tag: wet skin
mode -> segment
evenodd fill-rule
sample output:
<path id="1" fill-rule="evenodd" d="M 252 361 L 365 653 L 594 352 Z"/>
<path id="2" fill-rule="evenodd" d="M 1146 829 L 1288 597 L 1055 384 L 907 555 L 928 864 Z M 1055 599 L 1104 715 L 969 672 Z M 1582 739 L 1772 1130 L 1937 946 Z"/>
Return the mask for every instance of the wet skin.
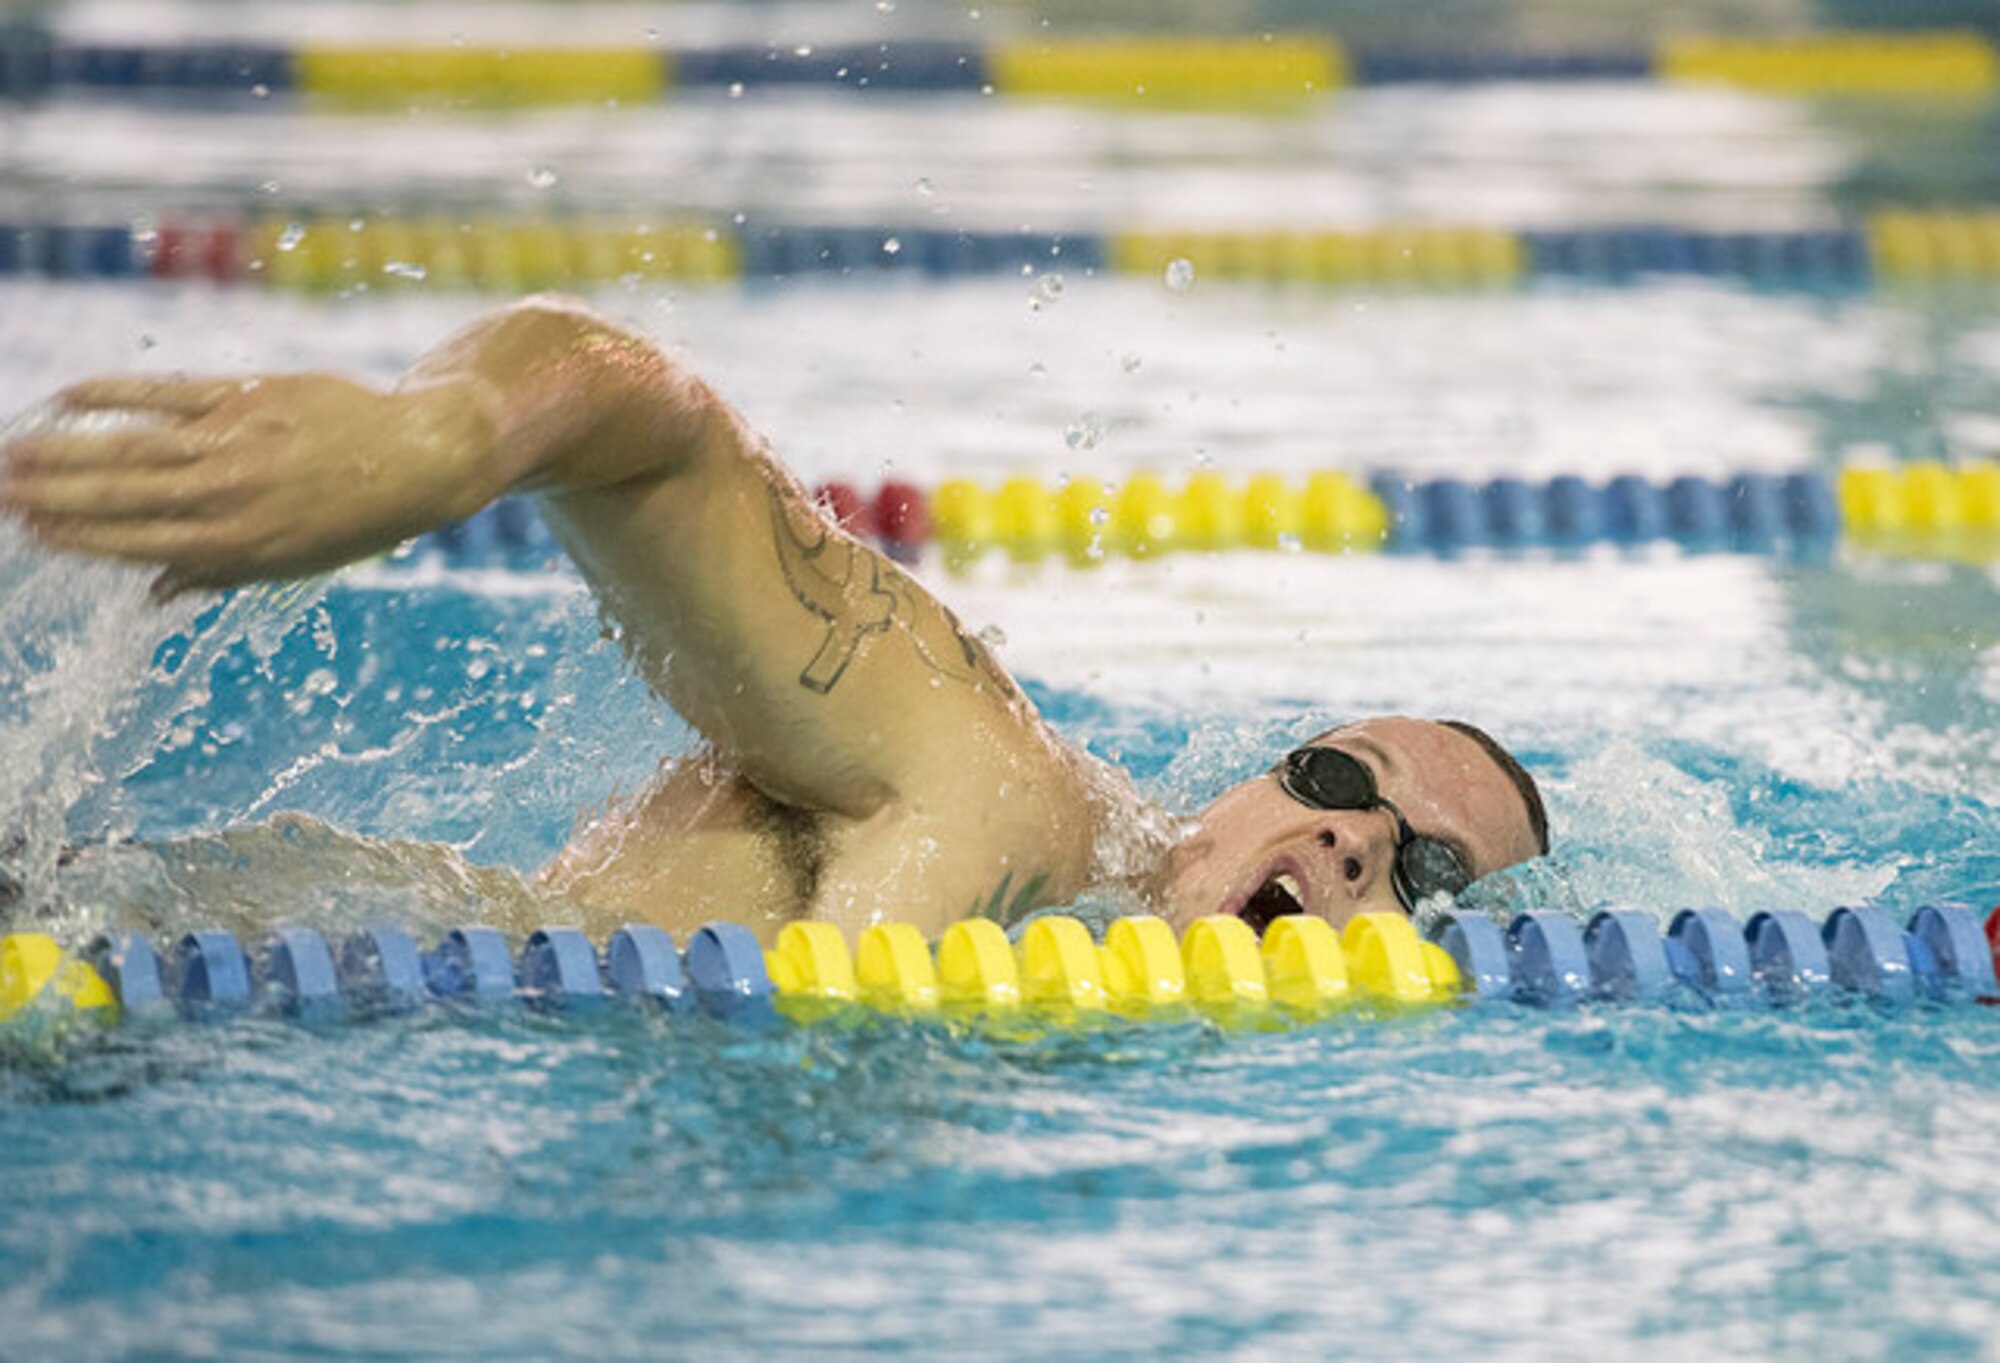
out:
<path id="1" fill-rule="evenodd" d="M 1242 915 L 1256 922 L 1287 908 L 1284 893 L 1298 901 L 1295 908 L 1341 926 L 1357 913 L 1402 910 L 1390 882 L 1398 828 L 1387 809 L 1325 811 L 1310 808 L 1286 793 L 1272 771 L 1232 787 L 1200 813 L 1196 829 L 1172 850 L 1158 900 L 1177 929 L 1208 913 Z M 1414 832 L 1442 840 L 1456 848 L 1476 877 L 1533 857 L 1538 850 L 1522 796 L 1492 758 L 1472 738 L 1432 721 L 1383 716 L 1336 729 L 1311 741 L 1313 745 L 1338 748 L 1357 758 L 1374 773 L 1380 794 L 1400 809 Z"/>

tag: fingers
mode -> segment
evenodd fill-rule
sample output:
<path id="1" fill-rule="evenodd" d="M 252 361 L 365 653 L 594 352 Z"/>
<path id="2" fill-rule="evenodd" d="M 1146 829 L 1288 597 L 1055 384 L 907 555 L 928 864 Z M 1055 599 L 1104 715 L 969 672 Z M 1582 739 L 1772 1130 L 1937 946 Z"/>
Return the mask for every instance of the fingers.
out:
<path id="1" fill-rule="evenodd" d="M 188 419 L 204 416 L 227 400 L 245 391 L 255 381 L 171 378 L 115 377 L 86 381 L 62 390 L 56 401 L 65 408 L 80 411 L 114 409 L 151 411 Z"/>
<path id="2" fill-rule="evenodd" d="M 183 430 L 171 428 L 140 429 L 98 433 L 49 434 L 34 436 L 8 444 L 4 455 L 9 474 L 77 472 L 84 469 L 123 467 L 170 467 L 190 463 L 200 458 L 209 446 L 206 441 Z"/>
<path id="3" fill-rule="evenodd" d="M 87 466 L 81 469 L 16 468 L 0 487 L 0 505 L 29 516 L 88 519 L 176 518 L 199 512 L 227 499 L 232 489 L 186 468 L 120 468 L 108 471 Z"/>
<path id="4" fill-rule="evenodd" d="M 188 520 L 114 520 L 35 516 L 25 522 L 30 533 L 46 547 L 135 562 L 165 564 L 184 571 L 187 566 L 209 561 L 218 549 L 216 529 L 206 523 Z"/>

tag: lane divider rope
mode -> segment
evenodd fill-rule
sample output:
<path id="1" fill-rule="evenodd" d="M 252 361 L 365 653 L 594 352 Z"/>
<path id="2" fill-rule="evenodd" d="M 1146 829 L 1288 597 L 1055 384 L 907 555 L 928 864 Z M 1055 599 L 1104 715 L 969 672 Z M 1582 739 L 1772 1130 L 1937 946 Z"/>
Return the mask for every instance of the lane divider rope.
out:
<path id="1" fill-rule="evenodd" d="M 1953 212 L 1886 210 L 1861 223 L 1815 230 L 1735 232 L 1641 225 L 1529 231 L 1421 224 L 1348 231 L 1168 232 L 987 232 L 904 225 L 857 227 L 715 222 L 674 215 L 632 217 L 304 211 L 284 216 L 223 210 L 164 212 L 157 222 L 0 221 L 0 273 L 70 280 L 195 279 L 347 296 L 414 288 L 504 291 L 662 281 L 755 283 L 801 277 L 951 279 L 1047 273 L 1149 277 L 1182 287 L 1197 279 L 1336 288 L 1490 290 L 1530 284 L 1610 286 L 1671 277 L 1719 279 L 1778 289 L 1926 287 L 2000 281 L 2000 209 Z"/>
<path id="2" fill-rule="evenodd" d="M 1884 1004 L 1999 1002 L 2000 908 L 1985 920 L 1967 907 L 1924 905 L 1901 924 L 1882 907 L 1840 907 L 1820 924 L 1795 911 L 1759 911 L 1745 923 L 1718 909 L 1683 909 L 1664 927 L 1652 912 L 1610 908 L 1583 922 L 1560 912 L 1525 912 L 1503 926 L 1481 913 L 1442 913 L 1422 937 L 1403 914 L 1361 914 L 1338 932 L 1320 918 L 1280 917 L 1259 937 L 1242 919 L 1220 915 L 1197 920 L 1178 938 L 1161 918 L 1122 917 L 1097 941 L 1079 919 L 1055 914 L 1032 919 L 1014 942 L 989 919 L 956 923 L 932 946 L 909 923 L 876 924 L 854 943 L 829 923 L 789 923 L 767 951 L 740 924 L 708 923 L 680 948 L 658 927 L 628 924 L 599 947 L 574 927 L 542 927 L 517 949 L 496 929 L 475 925 L 452 930 L 426 951 L 401 927 L 377 923 L 334 943 L 310 927 L 279 927 L 250 949 L 224 931 L 189 931 L 162 954 L 143 934 L 103 934 L 73 953 L 46 934 L 22 931 L 0 938 L 0 1027 L 173 1018 L 208 1020 L 252 1013 L 324 1023 L 415 1011 L 438 1003 L 590 1013 L 621 1001 L 734 1023 L 811 1022 L 861 1009 L 896 1015 L 970 1020 L 1022 1018 L 1057 1027 L 1113 1016 L 1145 1021 L 1207 1017 L 1231 1026 L 1278 1027 L 1316 1021 L 1360 1005 L 1376 1010 L 1502 1000 L 1533 1006 L 1699 1000 L 1713 1006 L 1776 1007 L 1853 997 Z"/>
<path id="3" fill-rule="evenodd" d="M 1110 101 L 1132 107 L 1260 107 L 1309 99 L 1352 86 L 1424 82 L 1653 80 L 1668 84 L 1718 84 L 1782 95 L 1888 96 L 1991 93 L 2000 83 L 1995 45 L 1978 33 L 1957 31 L 1836 32 L 1768 37 L 1680 36 L 1649 45 L 1449 51 L 1350 45 L 1329 34 L 1049 37 L 978 45 L 931 41 L 693 47 L 668 51 L 649 45 L 578 47 L 481 44 L 142 44 L 68 41 L 31 28 L 0 33 L 0 98 L 205 98 L 245 110 L 303 99 L 318 107 L 355 110 L 645 103 L 684 91 L 743 91 L 772 87 Z"/>
<path id="4" fill-rule="evenodd" d="M 1667 543 L 1686 551 L 1819 556 L 1839 542 L 1893 555 L 1982 562 L 2000 559 L 2000 463 L 1917 461 L 1898 466 L 1852 465 L 1831 481 L 1816 472 L 1677 477 L 1662 483 L 1626 474 L 1600 482 L 1569 474 L 1538 482 L 1505 476 L 1479 483 L 1451 477 L 1421 480 L 1379 473 L 1365 485 L 1343 472 L 1324 471 L 1297 478 L 1262 473 L 1239 480 L 1205 470 L 1174 484 L 1148 472 L 1106 481 L 1079 479 L 1057 484 L 1022 475 L 990 485 L 950 478 L 931 489 L 893 478 L 871 492 L 837 480 L 815 489 L 822 507 L 842 528 L 903 558 L 937 546 L 950 566 L 963 566 L 992 551 L 1026 562 L 1057 555 L 1084 566 L 1112 557 L 1250 549 L 1331 553 L 1386 552 L 1449 555 L 1473 549 L 1579 551 L 1600 543 L 1628 548 Z M 553 560 L 559 549 L 529 502 L 506 498 L 465 522 L 425 535 L 414 548 L 460 565 L 532 566 Z"/>

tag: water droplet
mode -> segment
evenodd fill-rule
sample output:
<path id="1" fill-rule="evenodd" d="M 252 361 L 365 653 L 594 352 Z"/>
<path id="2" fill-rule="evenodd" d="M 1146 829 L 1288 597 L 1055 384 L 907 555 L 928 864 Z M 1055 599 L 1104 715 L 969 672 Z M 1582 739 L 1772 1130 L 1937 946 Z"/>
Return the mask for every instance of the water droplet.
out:
<path id="1" fill-rule="evenodd" d="M 1195 278 L 1195 267 L 1187 258 L 1176 258 L 1165 267 L 1164 281 L 1168 289 L 1177 293 L 1186 291 L 1193 285 Z"/>
<path id="2" fill-rule="evenodd" d="M 267 84 L 260 82 L 252 85 L 250 92 L 255 98 L 267 98 L 271 92 L 270 88 Z"/>
<path id="3" fill-rule="evenodd" d="M 1302 548 L 1302 541 L 1297 534 L 1290 532 L 1281 532 L 1277 539 L 1277 545 L 1280 550 L 1290 553 L 1300 552 Z"/>
<path id="4" fill-rule="evenodd" d="M 364 216 L 358 215 L 350 219 L 348 226 L 349 232 L 358 233 L 364 230 L 367 224 Z"/>
<path id="5" fill-rule="evenodd" d="M 554 168 L 544 164 L 537 164 L 529 169 L 526 176 L 527 182 L 533 187 L 539 189 L 548 189 L 559 183 L 559 174 Z"/>
<path id="6" fill-rule="evenodd" d="M 981 643 L 990 649 L 997 650 L 1004 647 L 1008 641 L 1005 632 L 996 624 L 989 624 L 980 630 L 977 637 Z"/>
<path id="7" fill-rule="evenodd" d="M 268 179 L 261 182 L 258 187 L 260 193 L 269 196 L 278 194 L 281 190 L 281 183 L 274 179 Z"/>
<path id="8" fill-rule="evenodd" d="M 1141 368 L 1143 362 L 1141 357 L 1134 353 L 1126 353 L 1120 356 L 1119 362 L 1123 371 L 1128 374 L 1135 373 Z"/>
<path id="9" fill-rule="evenodd" d="M 137 340 L 138 348 L 142 351 L 148 351 L 156 347 L 157 341 L 155 337 L 150 334 L 141 334 Z"/>
<path id="10" fill-rule="evenodd" d="M 306 235 L 306 229 L 302 224 L 295 221 L 287 224 L 276 242 L 277 249 L 283 252 L 290 252 L 300 244 Z"/>
<path id="11" fill-rule="evenodd" d="M 427 269 L 418 263 L 393 260 L 385 263 L 383 267 L 383 273 L 396 277 L 420 282 L 427 277 Z"/>
<path id="12" fill-rule="evenodd" d="M 891 236 L 884 240 L 881 248 L 884 254 L 892 256 L 899 254 L 903 246 L 898 238 Z"/>
<path id="13" fill-rule="evenodd" d="M 648 27 L 643 30 L 645 40 L 650 43 L 656 43 L 660 40 L 661 34 L 659 29 L 655 27 Z"/>
<path id="14" fill-rule="evenodd" d="M 795 47 L 793 51 L 795 56 L 802 58 L 810 57 L 813 52 L 813 47 L 809 44 L 802 44 Z"/>
<path id="15" fill-rule="evenodd" d="M 876 0 L 875 8 L 882 13 L 894 13 L 897 7 L 896 0 Z"/>
<path id="16" fill-rule="evenodd" d="M 1109 508 L 1102 506 L 1096 506 L 1091 508 L 1088 514 L 1088 519 L 1091 525 L 1101 528 L 1109 523 L 1110 515 Z"/>
<path id="17" fill-rule="evenodd" d="M 922 197 L 929 197 L 934 195 L 936 191 L 933 182 L 926 177 L 920 177 L 915 184 L 915 192 Z"/>
<path id="18" fill-rule="evenodd" d="M 732 82 L 727 89 L 728 97 L 732 99 L 739 99 L 743 96 L 745 87 L 741 82 Z"/>
<path id="19" fill-rule="evenodd" d="M 1034 378 L 1041 378 L 1046 376 L 1047 372 L 1046 366 L 1041 361 L 1037 361 L 1030 364 L 1027 373 Z"/>
<path id="20" fill-rule="evenodd" d="M 1048 273 L 1037 277 L 1030 294 L 1029 305 L 1031 310 L 1038 311 L 1053 307 L 1060 301 L 1064 291 L 1064 280 L 1060 274 Z"/>
<path id="21" fill-rule="evenodd" d="M 1094 449 L 1102 438 L 1102 428 L 1095 414 L 1085 413 L 1065 428 L 1064 439 L 1070 449 Z"/>

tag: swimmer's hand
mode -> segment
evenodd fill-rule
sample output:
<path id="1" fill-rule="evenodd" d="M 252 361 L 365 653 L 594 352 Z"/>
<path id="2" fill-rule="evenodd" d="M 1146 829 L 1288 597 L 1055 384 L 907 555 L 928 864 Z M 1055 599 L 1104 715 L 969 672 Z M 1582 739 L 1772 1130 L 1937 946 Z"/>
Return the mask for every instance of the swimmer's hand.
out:
<path id="1" fill-rule="evenodd" d="M 0 453 L 0 509 L 20 515 L 35 538 L 48 547 L 161 566 L 156 595 L 313 574 L 389 549 L 408 537 L 467 516 L 501 490 L 481 462 L 493 439 L 488 405 L 469 399 L 463 385 L 418 385 L 386 394 L 330 375 L 296 374 L 237 380 L 114 378 L 82 383 L 57 398 L 68 410 L 134 412 L 152 420 L 97 432 L 47 432 L 16 442 Z"/>

